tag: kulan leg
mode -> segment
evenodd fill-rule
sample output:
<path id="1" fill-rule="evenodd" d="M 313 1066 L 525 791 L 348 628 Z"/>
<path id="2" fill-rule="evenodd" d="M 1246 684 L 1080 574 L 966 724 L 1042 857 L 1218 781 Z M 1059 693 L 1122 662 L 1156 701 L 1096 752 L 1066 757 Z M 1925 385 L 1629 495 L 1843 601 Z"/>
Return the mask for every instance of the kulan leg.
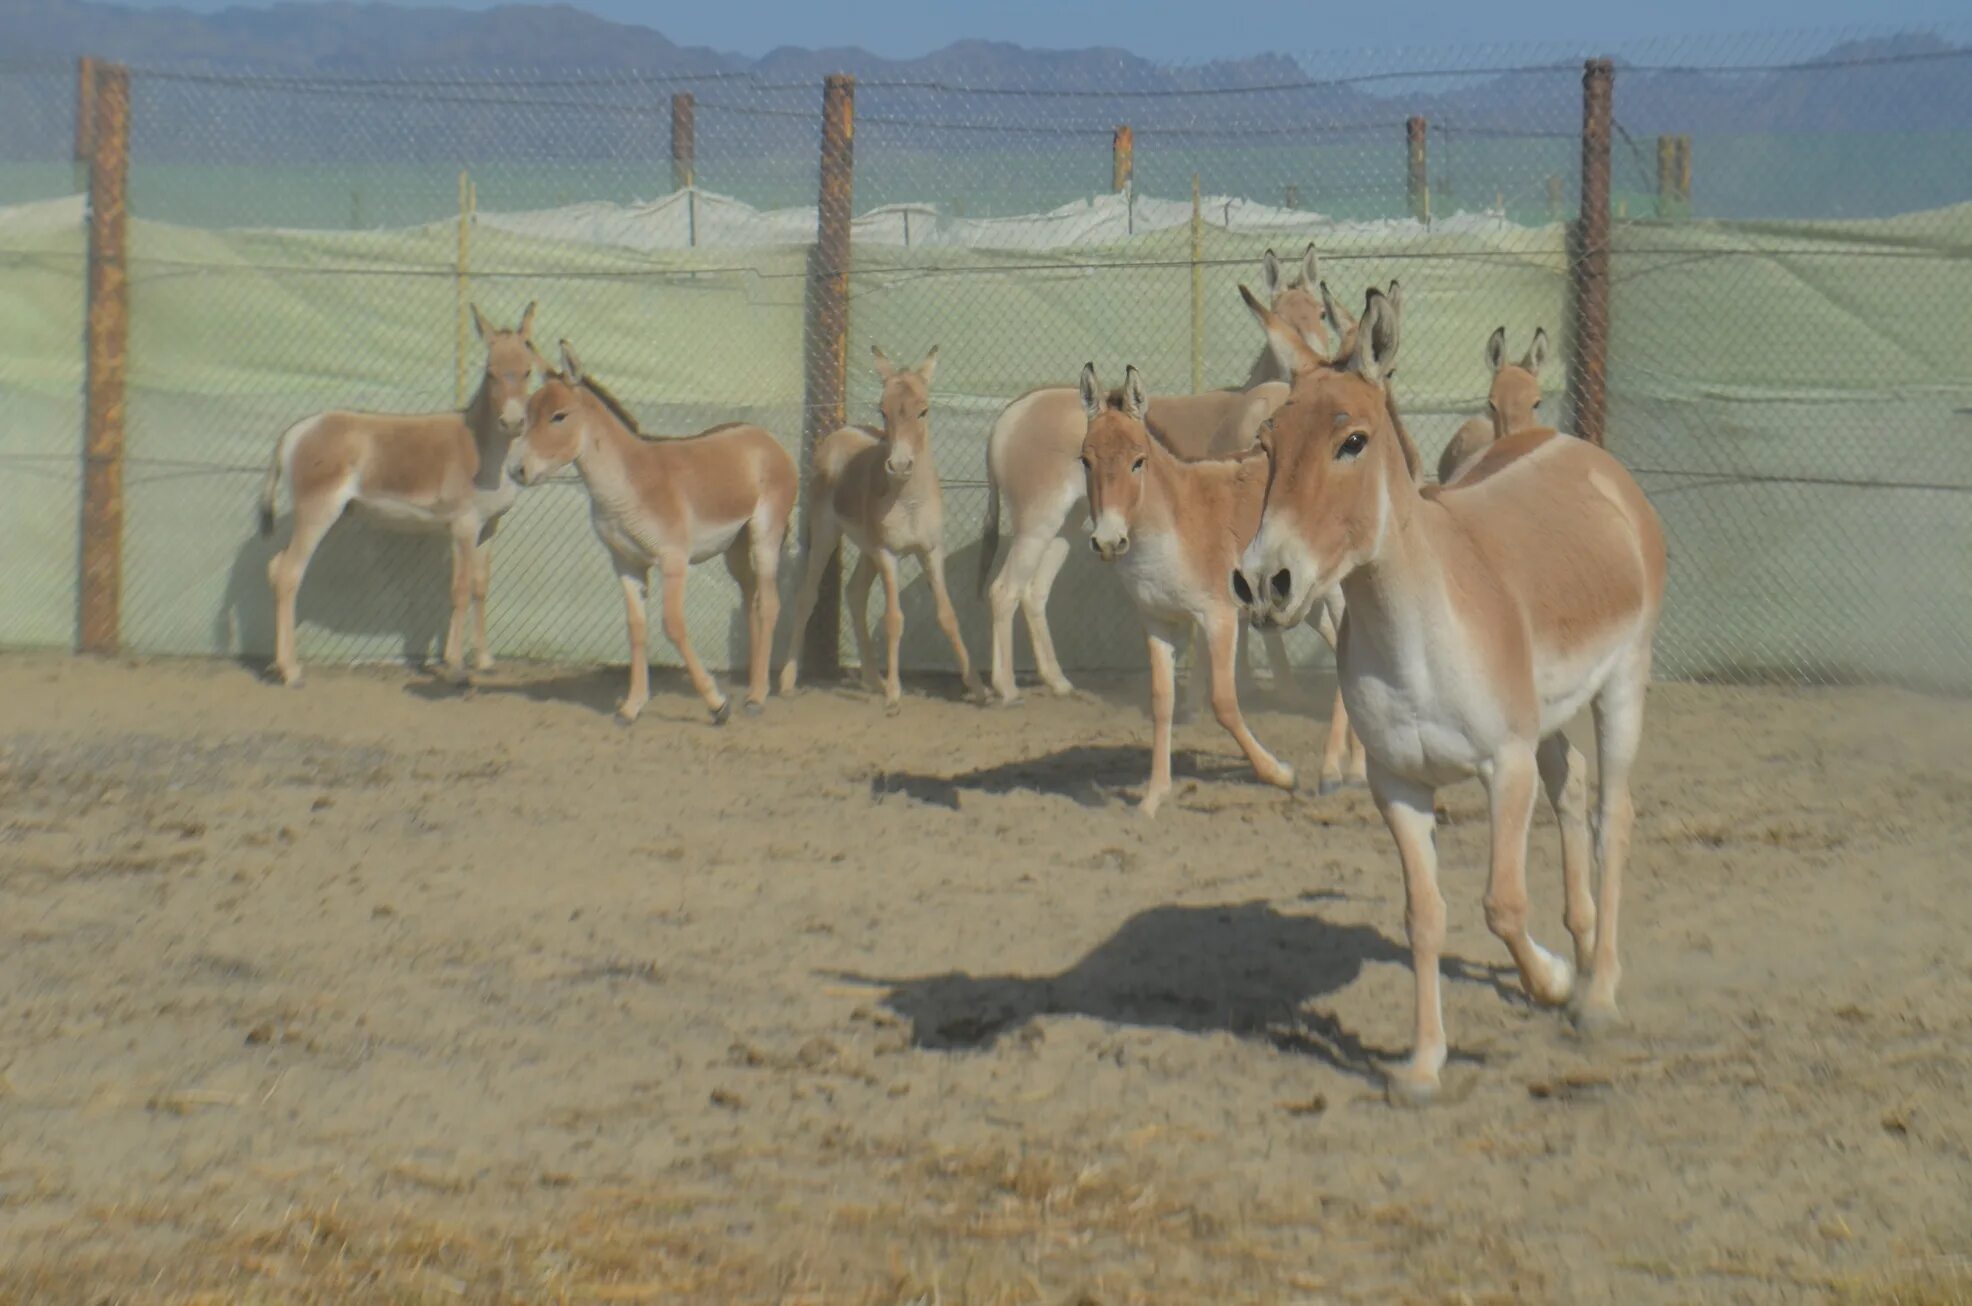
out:
<path id="1" fill-rule="evenodd" d="M 1596 913 L 1590 880 L 1593 853 L 1587 810 L 1587 761 L 1580 752 L 1559 731 L 1541 742 L 1537 755 L 1541 778 L 1560 830 L 1564 901 L 1564 924 L 1572 937 L 1577 975 L 1587 976 L 1592 968 Z"/>
<path id="2" fill-rule="evenodd" d="M 884 689 L 887 710 L 894 713 L 901 709 L 901 642 L 904 624 L 901 606 L 901 591 L 898 556 L 887 549 L 875 549 L 876 562 L 884 587 L 885 606 L 884 621 L 886 648 L 886 671 Z"/>
<path id="3" fill-rule="evenodd" d="M 840 526 L 830 511 L 818 509 L 810 515 L 810 541 L 802 562 L 803 570 L 796 597 L 794 623 L 780 679 L 780 692 L 784 695 L 793 695 L 797 683 L 800 652 L 818 597 L 823 575 L 839 544 Z"/>
<path id="4" fill-rule="evenodd" d="M 1151 775 L 1140 804 L 1140 810 L 1146 817 L 1154 817 L 1171 788 L 1171 736 L 1175 689 L 1174 683 L 1177 642 L 1184 632 L 1152 625 L 1147 632 L 1151 687 L 1151 713 L 1153 728 Z"/>
<path id="5" fill-rule="evenodd" d="M 339 497 L 313 502 L 297 499 L 294 506 L 291 538 L 287 546 L 269 561 L 268 575 L 275 606 L 275 655 L 272 670 L 289 687 L 300 687 L 304 678 L 296 653 L 296 597 L 311 558 L 347 506 L 347 497 Z"/>
<path id="6" fill-rule="evenodd" d="M 1016 608 L 1025 606 L 1027 590 L 1038 577 L 1051 538 L 1024 533 L 1015 535 L 999 570 L 991 582 L 988 595 L 992 621 L 991 683 L 995 694 L 1007 705 L 1019 701 L 1020 695 L 1015 680 L 1013 662 L 1014 619 Z M 1036 661 L 1040 661 L 1040 646 L 1029 608 L 1029 634 L 1036 639 Z"/>
<path id="7" fill-rule="evenodd" d="M 1592 703 L 1598 743 L 1599 815 L 1595 831 L 1600 883 L 1592 973 L 1574 1014 L 1577 1027 L 1590 1034 L 1614 1024 L 1619 1019 L 1616 996 L 1620 975 L 1617 942 L 1618 908 L 1635 813 L 1628 781 L 1641 740 L 1642 717 L 1650 666 L 1650 648 L 1646 645 Z"/>
<path id="8" fill-rule="evenodd" d="M 455 523 L 452 529 L 452 568 L 450 589 L 451 613 L 442 654 L 444 672 L 452 680 L 461 681 L 465 678 L 464 659 L 464 645 L 474 577 L 477 528 L 475 523 Z"/>
<path id="9" fill-rule="evenodd" d="M 490 578 L 492 562 L 492 546 L 490 526 L 480 537 L 473 550 L 472 594 L 474 629 L 474 638 L 477 654 L 474 665 L 477 671 L 486 672 L 494 669 L 495 663 L 487 633 L 487 600 L 490 589 Z"/>
<path id="10" fill-rule="evenodd" d="M 934 546 L 921 557 L 921 565 L 932 590 L 938 623 L 953 649 L 966 697 L 977 700 L 981 693 L 946 585 L 944 552 L 942 546 Z"/>
<path id="11" fill-rule="evenodd" d="M 1372 795 L 1398 846 L 1406 889 L 1406 930 L 1412 952 L 1415 992 L 1413 1052 L 1405 1063 L 1388 1069 L 1387 1086 L 1391 1101 L 1416 1106 L 1431 1101 L 1439 1090 L 1441 1071 L 1447 1057 L 1439 968 L 1445 936 L 1445 905 L 1438 886 L 1435 841 L 1434 791 L 1431 787 L 1397 777 L 1372 766 L 1368 777 Z"/>
<path id="12" fill-rule="evenodd" d="M 649 573 L 643 565 L 618 558 L 615 565 L 625 600 L 626 627 L 629 646 L 629 682 L 626 696 L 617 711 L 618 719 L 626 725 L 636 720 L 649 698 L 648 621 L 646 606 Z"/>
<path id="13" fill-rule="evenodd" d="M 772 643 L 779 613 L 778 566 L 784 541 L 784 528 L 777 531 L 757 517 L 745 536 L 752 584 L 747 597 L 750 612 L 747 710 L 752 713 L 762 710 L 769 692 Z"/>
<path id="14" fill-rule="evenodd" d="M 877 575 L 876 563 L 868 552 L 860 552 L 857 564 L 849 576 L 843 593 L 857 653 L 860 683 L 873 692 L 880 691 L 883 683 L 879 672 L 868 622 L 868 599 Z"/>
<path id="15" fill-rule="evenodd" d="M 1033 577 L 1021 592 L 1021 610 L 1026 620 L 1036 662 L 1037 674 L 1053 694 L 1064 697 L 1073 693 L 1073 686 L 1063 672 L 1052 637 L 1047 611 L 1051 591 L 1070 552 L 1069 540 L 1056 534 L 1048 541 Z"/>
<path id="16" fill-rule="evenodd" d="M 1528 926 L 1530 913 L 1525 872 L 1527 843 L 1536 796 L 1537 766 L 1534 749 L 1516 743 L 1495 758 L 1486 782 L 1489 792 L 1492 842 L 1490 877 L 1484 905 L 1488 927 L 1504 942 L 1516 965 L 1524 989 L 1536 1003 L 1555 1007 L 1568 1001 L 1575 973 L 1569 963 L 1547 951 L 1532 938 Z"/>
<path id="17" fill-rule="evenodd" d="M 1213 708 L 1216 719 L 1233 737 L 1261 780 L 1284 789 L 1292 789 L 1296 782 L 1292 768 L 1280 762 L 1261 745 L 1246 726 L 1238 704 L 1236 689 L 1236 666 L 1239 626 L 1236 615 L 1229 609 L 1210 618 L 1206 631 L 1209 649 Z"/>
<path id="18" fill-rule="evenodd" d="M 730 701 L 722 694 L 713 678 L 702 665 L 689 639 L 684 602 L 688 563 L 684 558 L 661 559 L 663 591 L 663 616 L 666 635 L 679 653 L 692 684 L 706 704 L 716 724 L 724 724 L 730 712 Z"/>

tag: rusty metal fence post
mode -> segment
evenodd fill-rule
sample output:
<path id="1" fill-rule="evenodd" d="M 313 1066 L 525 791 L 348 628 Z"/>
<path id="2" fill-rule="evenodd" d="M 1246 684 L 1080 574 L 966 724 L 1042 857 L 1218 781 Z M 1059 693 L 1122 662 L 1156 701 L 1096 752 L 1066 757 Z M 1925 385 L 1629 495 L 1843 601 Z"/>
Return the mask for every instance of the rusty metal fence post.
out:
<path id="1" fill-rule="evenodd" d="M 85 409 L 78 587 L 78 647 L 84 653 L 113 654 L 119 649 L 122 558 L 125 387 L 129 323 L 127 264 L 127 187 L 129 158 L 130 86 L 128 70 L 118 64 L 92 64 L 84 74 L 89 123 L 88 250 Z"/>
<path id="2" fill-rule="evenodd" d="M 1691 215 L 1691 185 L 1692 179 L 1691 138 L 1687 133 L 1676 136 L 1675 156 L 1673 166 L 1673 188 L 1679 208 L 1679 216 L 1688 219 Z"/>
<path id="3" fill-rule="evenodd" d="M 75 116 L 75 128 L 72 157 L 74 166 L 74 184 L 77 191 L 85 191 L 88 183 L 90 163 L 93 151 L 97 60 L 88 56 L 80 56 L 77 61 L 77 94 Z"/>
<path id="4" fill-rule="evenodd" d="M 1605 442 L 1607 359 L 1610 322 L 1610 215 L 1613 64 L 1610 59 L 1588 59 L 1583 76 L 1583 120 L 1581 142 L 1580 214 L 1573 236 L 1573 359 L 1568 376 L 1574 433 L 1599 445 Z"/>
<path id="5" fill-rule="evenodd" d="M 817 238 L 808 264 L 805 354 L 805 406 L 801 466 L 804 492 L 803 533 L 812 540 L 812 467 L 817 442 L 846 422 L 849 298 L 853 196 L 854 76 L 835 74 L 825 80 L 819 177 Z M 840 554 L 829 561 L 819 589 L 814 620 L 794 637 L 802 639 L 802 665 L 820 674 L 833 674 L 840 668 Z"/>
<path id="6" fill-rule="evenodd" d="M 1411 116 L 1406 123 L 1407 145 L 1407 197 L 1411 217 L 1422 224 L 1430 220 L 1430 202 L 1428 172 L 1428 120 L 1421 116 Z"/>
<path id="7" fill-rule="evenodd" d="M 671 166 L 673 191 L 686 191 L 687 241 L 688 247 L 696 247 L 695 134 L 695 97 L 691 92 L 673 94 L 671 101 Z"/>

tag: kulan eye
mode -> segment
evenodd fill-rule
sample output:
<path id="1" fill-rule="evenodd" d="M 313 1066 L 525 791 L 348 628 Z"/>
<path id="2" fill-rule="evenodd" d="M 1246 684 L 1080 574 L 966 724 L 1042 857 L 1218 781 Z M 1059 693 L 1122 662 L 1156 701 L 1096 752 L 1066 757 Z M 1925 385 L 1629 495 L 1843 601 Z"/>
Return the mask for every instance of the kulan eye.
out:
<path id="1" fill-rule="evenodd" d="M 1139 457 L 1134 460 L 1131 469 L 1133 473 L 1140 473 L 1146 463 L 1144 457 Z"/>
<path id="2" fill-rule="evenodd" d="M 919 418 L 923 419 L 928 417 L 929 410 L 928 406 L 919 412 Z"/>
<path id="3" fill-rule="evenodd" d="M 563 423 L 568 415 L 566 410 L 555 412 L 551 418 L 551 423 L 555 424 L 559 424 Z"/>
<path id="4" fill-rule="evenodd" d="M 1359 455 L 1366 446 L 1368 438 L 1367 433 L 1358 431 L 1349 434 L 1338 447 L 1335 457 L 1337 461 L 1352 459 Z"/>
<path id="5" fill-rule="evenodd" d="M 1079 458 L 1080 463 L 1085 470 L 1092 470 L 1092 464 L 1090 459 L 1085 455 Z"/>

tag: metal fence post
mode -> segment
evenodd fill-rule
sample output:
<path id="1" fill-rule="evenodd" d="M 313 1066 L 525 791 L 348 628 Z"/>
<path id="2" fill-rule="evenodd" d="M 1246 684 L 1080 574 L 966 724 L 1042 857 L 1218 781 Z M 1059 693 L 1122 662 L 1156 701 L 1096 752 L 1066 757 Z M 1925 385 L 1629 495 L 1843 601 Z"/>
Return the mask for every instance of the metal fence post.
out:
<path id="1" fill-rule="evenodd" d="M 1190 226 L 1190 393 L 1197 394 L 1203 392 L 1204 302 L 1203 263 L 1203 223 L 1201 205 L 1201 185 L 1199 176 L 1194 174 L 1192 180 L 1192 201 Z"/>
<path id="2" fill-rule="evenodd" d="M 673 94 L 671 101 L 671 143 L 672 185 L 675 190 L 692 188 L 695 184 L 695 96 L 689 92 Z"/>
<path id="3" fill-rule="evenodd" d="M 129 324 L 127 261 L 127 185 L 129 160 L 130 86 L 127 68 L 113 64 L 93 64 L 89 72 L 89 205 L 85 412 L 78 590 L 78 647 L 84 653 L 113 654 L 120 645 L 121 554 L 124 501 L 125 386 Z"/>
<path id="4" fill-rule="evenodd" d="M 686 192 L 687 246 L 696 248 L 695 132 L 695 96 L 690 92 L 673 94 L 671 102 L 671 140 L 672 186 L 674 191 Z"/>
<path id="5" fill-rule="evenodd" d="M 853 185 L 854 76 L 835 74 L 825 80 L 819 178 L 817 239 L 808 263 L 805 356 L 805 411 L 801 463 L 804 493 L 803 530 L 812 540 L 812 467 L 816 443 L 846 422 L 846 406 Z M 818 593 L 816 618 L 797 638 L 803 639 L 802 664 L 822 674 L 834 674 L 840 667 L 840 554 L 828 561 Z"/>
<path id="6" fill-rule="evenodd" d="M 1691 137 L 1687 134 L 1680 134 L 1676 139 L 1673 182 L 1675 195 L 1679 206 L 1679 216 L 1686 218 L 1691 217 L 1691 186 L 1692 178 Z"/>
<path id="7" fill-rule="evenodd" d="M 93 151 L 97 61 L 89 56 L 80 56 L 77 62 L 77 93 L 73 150 L 74 184 L 78 191 L 86 190 Z"/>
<path id="8" fill-rule="evenodd" d="M 1669 134 L 1660 134 L 1657 138 L 1657 193 L 1656 216 L 1660 219 L 1668 219 L 1674 216 L 1674 181 L 1676 146 L 1676 137 Z"/>
<path id="9" fill-rule="evenodd" d="M 1573 256 L 1573 356 L 1569 379 L 1573 427 L 1577 435 L 1599 445 L 1605 442 L 1607 357 L 1610 322 L 1610 228 L 1611 148 L 1613 66 L 1610 59 L 1587 60 L 1583 78 L 1583 122 L 1581 142 L 1580 216 L 1576 226 Z"/>
<path id="10" fill-rule="evenodd" d="M 468 394 L 468 366 L 470 319 L 470 253 L 472 224 L 476 205 L 476 189 L 466 170 L 459 173 L 455 265 L 455 407 L 464 409 Z"/>
<path id="11" fill-rule="evenodd" d="M 1133 179 L 1133 128 L 1128 125 L 1117 125 L 1114 130 L 1112 141 L 1112 169 L 1111 192 L 1123 193 L 1129 189 Z"/>
<path id="12" fill-rule="evenodd" d="M 1407 195 L 1410 214 L 1417 222 L 1426 223 L 1430 218 L 1430 203 L 1428 173 L 1428 120 L 1421 116 L 1412 116 L 1406 122 L 1407 144 Z"/>

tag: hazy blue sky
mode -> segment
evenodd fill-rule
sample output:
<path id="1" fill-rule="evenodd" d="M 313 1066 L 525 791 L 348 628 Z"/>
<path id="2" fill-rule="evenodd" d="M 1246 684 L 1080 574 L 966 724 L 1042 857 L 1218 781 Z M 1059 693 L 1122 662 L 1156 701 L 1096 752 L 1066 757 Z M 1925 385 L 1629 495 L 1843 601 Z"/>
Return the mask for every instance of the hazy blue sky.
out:
<path id="1" fill-rule="evenodd" d="M 826 46 L 857 45 L 890 57 L 915 55 L 967 36 L 1058 48 L 1108 44 L 1158 59 L 1183 60 L 1264 52 L 1555 40 L 1623 40 L 1652 36 L 1805 29 L 1830 30 L 1861 22 L 1873 30 L 1954 22 L 1963 31 L 1967 0 L 1643 0 L 1601 6 L 1570 0 L 1377 0 L 1365 3 L 1315 3 L 1308 0 L 998 0 L 691 0 L 582 0 L 575 6 L 619 21 L 643 23 L 681 43 L 757 55 L 779 45 Z M 207 11 L 231 7 L 228 0 L 175 0 L 178 6 Z M 496 0 L 443 0 L 454 8 L 494 8 Z M 163 7 L 165 0 L 121 0 L 143 8 Z M 427 5 L 435 0 L 396 0 Z"/>

